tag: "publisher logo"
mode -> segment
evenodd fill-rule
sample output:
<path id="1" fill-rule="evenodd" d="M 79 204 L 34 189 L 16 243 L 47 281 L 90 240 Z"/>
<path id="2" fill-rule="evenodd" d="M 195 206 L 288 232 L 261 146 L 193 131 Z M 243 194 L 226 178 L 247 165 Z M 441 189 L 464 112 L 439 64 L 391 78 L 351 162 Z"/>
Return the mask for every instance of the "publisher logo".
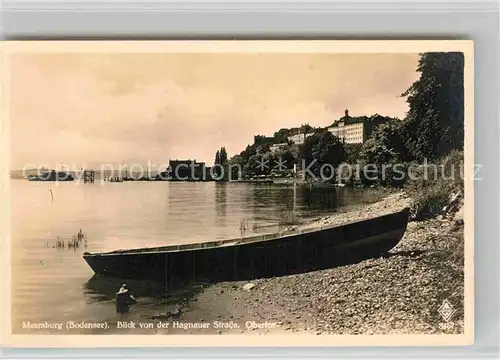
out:
<path id="1" fill-rule="evenodd" d="M 451 319 L 456 310 L 455 309 L 448 300 L 444 300 L 442 304 L 439 308 L 438 311 L 442 318 L 445 322 L 449 322 Z"/>

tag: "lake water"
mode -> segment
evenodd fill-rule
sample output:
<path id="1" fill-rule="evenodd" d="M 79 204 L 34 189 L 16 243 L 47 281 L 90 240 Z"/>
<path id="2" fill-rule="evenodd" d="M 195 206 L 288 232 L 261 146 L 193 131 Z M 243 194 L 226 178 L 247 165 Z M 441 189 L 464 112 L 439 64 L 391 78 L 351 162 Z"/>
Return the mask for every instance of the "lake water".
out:
<path id="1" fill-rule="evenodd" d="M 364 190 L 321 188 L 312 188 L 296 185 L 196 182 L 133 182 L 93 184 L 29 182 L 24 180 L 11 180 L 12 306 L 13 332 L 22 332 L 22 321 L 93 321 L 116 320 L 113 297 L 122 280 L 110 281 L 96 278 L 81 256 L 85 250 L 91 252 L 180 243 L 197 242 L 241 236 L 241 223 L 246 224 L 249 236 L 255 232 L 265 233 L 276 231 L 280 213 L 293 210 L 302 219 L 318 217 L 335 209 L 344 209 L 375 200 L 377 196 Z M 87 235 L 87 247 L 54 249 L 58 235 L 67 241 L 81 229 Z M 141 302 L 144 306 L 161 292 L 152 285 L 143 283 L 134 287 L 135 292 L 143 291 Z"/>

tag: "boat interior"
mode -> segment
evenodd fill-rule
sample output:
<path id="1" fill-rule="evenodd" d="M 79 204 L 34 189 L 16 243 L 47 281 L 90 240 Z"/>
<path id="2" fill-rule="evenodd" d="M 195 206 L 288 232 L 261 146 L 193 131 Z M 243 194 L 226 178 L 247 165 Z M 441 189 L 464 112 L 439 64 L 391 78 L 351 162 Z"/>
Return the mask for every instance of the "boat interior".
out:
<path id="1" fill-rule="evenodd" d="M 149 247 L 134 249 L 126 249 L 114 250 L 109 252 L 99 253 L 99 255 L 133 254 L 135 254 L 166 252 L 175 252 L 202 249 L 218 247 L 234 246 L 256 242 L 260 242 L 278 239 L 279 238 L 290 237 L 298 235 L 316 232 L 347 226 L 353 224 L 361 224 L 366 223 L 389 216 L 393 216 L 409 210 L 407 207 L 399 212 L 366 219 L 347 222 L 340 224 L 328 224 L 320 227 L 316 226 L 308 228 L 304 228 L 299 226 L 292 227 L 279 232 L 252 236 L 243 236 L 239 238 L 235 238 L 216 241 L 171 245 L 156 247 Z M 83 255 L 92 255 L 92 253 L 86 253 Z"/>

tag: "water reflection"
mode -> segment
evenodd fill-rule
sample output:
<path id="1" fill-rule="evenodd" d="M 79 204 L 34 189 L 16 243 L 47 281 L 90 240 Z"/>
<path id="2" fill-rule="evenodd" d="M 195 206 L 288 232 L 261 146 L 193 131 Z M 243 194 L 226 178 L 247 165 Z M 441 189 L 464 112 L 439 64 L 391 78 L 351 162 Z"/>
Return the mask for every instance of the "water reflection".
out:
<path id="1" fill-rule="evenodd" d="M 107 304 L 110 308 L 114 303 L 115 295 L 119 288 L 126 283 L 131 293 L 138 301 L 137 306 L 141 306 L 151 304 L 165 308 L 167 306 L 172 309 L 184 306 L 206 286 L 210 282 L 207 280 L 199 279 L 195 281 L 176 284 L 172 283 L 153 281 L 126 279 L 107 277 L 99 275 L 94 275 L 84 284 L 83 291 L 83 296 L 87 304 Z"/>
<path id="2" fill-rule="evenodd" d="M 309 187 L 304 185 L 294 184 L 288 185 L 254 185 L 253 189 L 249 193 L 247 204 L 251 204 L 255 212 L 262 213 L 258 210 L 265 208 L 274 209 L 273 216 L 274 220 L 280 212 L 284 210 L 293 211 L 297 212 L 299 216 L 311 216 L 317 213 L 334 210 L 339 206 L 338 195 L 336 188 L 332 187 Z"/>
<path id="3" fill-rule="evenodd" d="M 165 296 L 166 290 L 166 284 L 152 281 L 136 280 L 115 278 L 98 275 L 93 275 L 84 285 L 84 291 L 89 301 L 106 301 L 114 299 L 116 293 L 122 284 L 126 283 L 136 297 L 142 298 L 146 297 L 155 298 L 160 298 Z"/>
<path id="4" fill-rule="evenodd" d="M 218 217 L 217 219 L 220 226 L 226 226 L 227 211 L 228 207 L 227 198 L 227 183 L 217 183 L 215 187 L 216 192 L 215 193 L 215 205 L 216 213 Z"/>

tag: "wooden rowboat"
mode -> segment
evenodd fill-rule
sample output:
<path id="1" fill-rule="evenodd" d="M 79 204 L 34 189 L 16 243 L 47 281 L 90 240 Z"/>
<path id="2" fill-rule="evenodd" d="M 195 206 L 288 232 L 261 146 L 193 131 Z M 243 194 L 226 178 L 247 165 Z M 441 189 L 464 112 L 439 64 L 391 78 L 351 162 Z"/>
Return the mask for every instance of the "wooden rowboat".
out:
<path id="1" fill-rule="evenodd" d="M 201 278 L 211 281 L 238 280 L 277 276 L 327 268 L 357 262 L 367 258 L 380 256 L 396 246 L 405 233 L 409 216 L 409 208 L 395 213 L 339 225 L 331 225 L 317 228 L 211 242 L 114 251 L 102 253 L 84 253 L 83 257 L 96 274 L 120 278 L 183 281 L 189 281 Z"/>

